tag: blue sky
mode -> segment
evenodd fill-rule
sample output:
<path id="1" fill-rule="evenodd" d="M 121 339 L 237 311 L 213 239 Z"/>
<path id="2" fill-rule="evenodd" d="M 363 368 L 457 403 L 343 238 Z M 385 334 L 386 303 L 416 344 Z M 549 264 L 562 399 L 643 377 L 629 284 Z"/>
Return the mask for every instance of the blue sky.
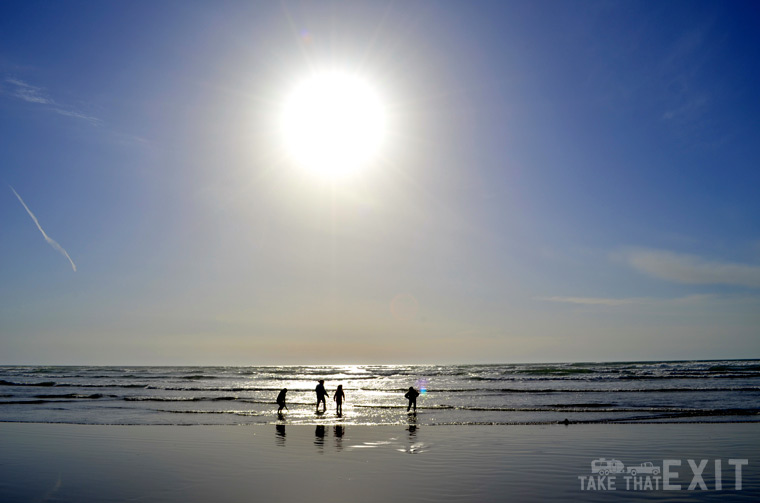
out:
<path id="1" fill-rule="evenodd" d="M 0 21 L 0 218 L 0 363 L 86 364 L 428 363 L 760 358 L 760 145 L 759 9 L 753 2 L 29 2 L 6 3 Z M 277 128 L 279 109 L 293 83 L 321 67 L 359 74 L 378 89 L 390 116 L 388 137 L 378 159 L 348 180 L 318 179 L 284 157 Z"/>

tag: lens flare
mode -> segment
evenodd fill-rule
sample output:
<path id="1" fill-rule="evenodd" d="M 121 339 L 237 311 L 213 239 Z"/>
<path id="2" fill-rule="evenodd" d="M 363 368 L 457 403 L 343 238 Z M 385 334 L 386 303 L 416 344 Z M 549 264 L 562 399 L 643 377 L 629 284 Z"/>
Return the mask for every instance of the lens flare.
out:
<path id="1" fill-rule="evenodd" d="M 428 380 L 424 378 L 423 378 L 416 380 L 416 386 L 420 391 L 420 395 L 425 395 L 427 392 Z"/>

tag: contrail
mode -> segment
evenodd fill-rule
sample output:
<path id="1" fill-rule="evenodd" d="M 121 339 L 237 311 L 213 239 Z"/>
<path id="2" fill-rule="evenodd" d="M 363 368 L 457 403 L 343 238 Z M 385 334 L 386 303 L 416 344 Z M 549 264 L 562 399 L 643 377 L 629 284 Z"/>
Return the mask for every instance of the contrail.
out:
<path id="1" fill-rule="evenodd" d="M 69 255 L 64 248 L 60 246 L 57 242 L 48 236 L 42 228 L 37 218 L 28 207 L 25 203 L 21 197 L 15 190 L 12 186 L 9 186 L 21 203 L 29 215 L 33 220 L 46 241 L 49 244 L 56 250 L 65 256 L 69 261 L 71 265 L 73 270 L 76 272 L 77 269 L 75 264 Z"/>

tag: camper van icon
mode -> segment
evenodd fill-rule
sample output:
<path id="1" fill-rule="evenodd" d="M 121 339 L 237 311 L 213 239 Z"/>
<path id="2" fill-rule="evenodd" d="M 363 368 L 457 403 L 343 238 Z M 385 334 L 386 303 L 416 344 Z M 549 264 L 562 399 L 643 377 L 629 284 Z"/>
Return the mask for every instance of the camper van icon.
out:
<path id="1" fill-rule="evenodd" d="M 660 471 L 660 467 L 655 465 L 651 462 L 645 462 L 638 465 L 630 466 L 626 469 L 624 465 L 620 460 L 600 458 L 592 461 L 591 464 L 591 472 L 594 474 L 605 475 L 621 473 L 627 473 L 633 476 L 640 474 L 644 474 L 659 475 Z"/>
<path id="2" fill-rule="evenodd" d="M 606 475 L 618 473 L 622 473 L 625 471 L 625 467 L 621 460 L 600 458 L 592 461 L 591 464 L 591 471 L 593 474 Z"/>

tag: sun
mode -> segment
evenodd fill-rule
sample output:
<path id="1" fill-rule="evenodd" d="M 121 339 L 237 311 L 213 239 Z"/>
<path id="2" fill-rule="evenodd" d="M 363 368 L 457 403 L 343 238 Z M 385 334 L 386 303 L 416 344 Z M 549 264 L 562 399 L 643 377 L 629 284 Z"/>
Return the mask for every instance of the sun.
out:
<path id="1" fill-rule="evenodd" d="M 365 167 L 377 157 L 386 135 L 386 112 L 379 95 L 369 82 L 357 75 L 339 71 L 327 71 L 313 75 L 296 85 L 284 103 L 281 125 L 283 142 L 288 156 L 300 166 L 322 176 L 330 178 L 338 178 L 353 174 Z"/>

